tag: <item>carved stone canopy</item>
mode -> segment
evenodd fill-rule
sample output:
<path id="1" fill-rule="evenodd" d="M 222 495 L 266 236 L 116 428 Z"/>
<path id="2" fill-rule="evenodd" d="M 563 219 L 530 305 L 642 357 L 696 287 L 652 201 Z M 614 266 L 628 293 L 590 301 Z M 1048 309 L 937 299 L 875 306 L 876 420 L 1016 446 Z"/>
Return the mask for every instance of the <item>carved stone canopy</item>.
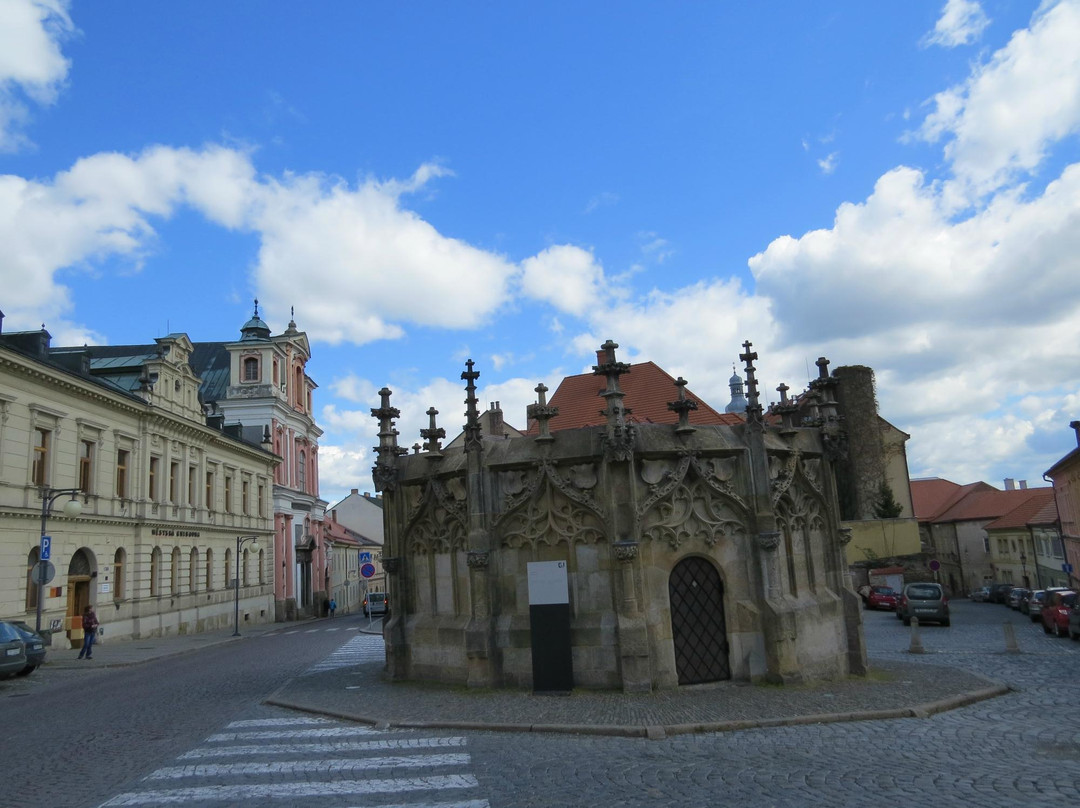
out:
<path id="1" fill-rule="evenodd" d="M 467 554 L 467 564 L 470 569 L 483 569 L 487 567 L 489 563 L 489 552 L 485 551 L 474 551 L 470 550 Z"/>
<path id="2" fill-rule="evenodd" d="M 629 562 L 635 559 L 638 554 L 638 542 L 626 540 L 617 542 L 612 545 L 616 559 L 622 562 Z"/>

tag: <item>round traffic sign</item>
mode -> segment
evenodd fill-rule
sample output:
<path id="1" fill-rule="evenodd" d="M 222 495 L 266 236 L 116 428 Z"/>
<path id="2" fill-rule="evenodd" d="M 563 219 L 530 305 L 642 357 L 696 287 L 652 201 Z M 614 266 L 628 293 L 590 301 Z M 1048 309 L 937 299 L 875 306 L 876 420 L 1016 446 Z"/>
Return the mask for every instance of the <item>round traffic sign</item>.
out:
<path id="1" fill-rule="evenodd" d="M 371 578 L 375 573 L 375 566 L 370 563 L 366 563 L 360 566 L 360 574 L 365 578 Z"/>
<path id="2" fill-rule="evenodd" d="M 56 571 L 54 564 L 49 561 L 40 561 L 35 563 L 31 570 L 31 580 L 40 586 L 50 582 L 54 579 Z"/>
<path id="3" fill-rule="evenodd" d="M 938 571 L 941 565 L 939 561 L 935 559 L 929 562 L 929 568 L 933 571 Z"/>

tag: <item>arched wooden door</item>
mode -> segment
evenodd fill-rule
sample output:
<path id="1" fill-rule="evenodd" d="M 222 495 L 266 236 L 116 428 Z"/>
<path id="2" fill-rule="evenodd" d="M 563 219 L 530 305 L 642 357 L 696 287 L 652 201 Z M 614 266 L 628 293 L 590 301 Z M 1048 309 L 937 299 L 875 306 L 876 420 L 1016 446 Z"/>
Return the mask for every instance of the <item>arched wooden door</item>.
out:
<path id="1" fill-rule="evenodd" d="M 676 668 L 679 684 L 695 684 L 730 679 L 730 668 L 723 601 L 723 586 L 718 572 L 710 562 L 701 557 L 689 557 L 677 563 L 669 578 L 669 595 Z"/>

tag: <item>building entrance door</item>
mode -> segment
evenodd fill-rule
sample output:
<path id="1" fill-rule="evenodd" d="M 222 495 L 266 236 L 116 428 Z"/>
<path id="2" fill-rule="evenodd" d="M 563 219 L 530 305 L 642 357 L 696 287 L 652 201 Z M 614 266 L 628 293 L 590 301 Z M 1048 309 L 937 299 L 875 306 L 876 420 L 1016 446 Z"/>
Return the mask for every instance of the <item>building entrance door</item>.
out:
<path id="1" fill-rule="evenodd" d="M 669 578 L 669 595 L 676 668 L 679 684 L 695 684 L 730 679 L 730 669 L 723 602 L 723 586 L 718 572 L 708 560 L 698 557 L 689 557 L 677 563 Z"/>

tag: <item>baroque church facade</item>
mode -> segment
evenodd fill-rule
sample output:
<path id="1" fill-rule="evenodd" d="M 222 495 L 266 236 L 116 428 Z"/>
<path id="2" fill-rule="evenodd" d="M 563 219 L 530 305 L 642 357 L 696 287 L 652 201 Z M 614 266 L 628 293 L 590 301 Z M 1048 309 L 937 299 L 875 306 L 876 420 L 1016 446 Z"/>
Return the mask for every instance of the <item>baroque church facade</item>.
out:
<path id="1" fill-rule="evenodd" d="M 604 383 L 602 423 L 567 429 L 552 428 L 560 413 L 539 384 L 527 435 L 509 438 L 485 436 L 475 394 L 476 373 L 470 360 L 465 371 L 467 412 L 463 445 L 444 448 L 433 408 L 421 451 L 411 454 L 398 444 L 390 389 L 382 389 L 380 406 L 372 410 L 380 428 L 373 482 L 383 496 L 385 520 L 384 566 L 393 607 L 384 627 L 388 675 L 400 679 L 428 679 L 480 687 L 529 687 L 535 685 L 527 576 L 531 562 L 561 562 L 567 571 L 573 686 L 635 692 L 725 679 L 794 682 L 866 673 L 859 601 L 848 581 L 835 470 L 845 448 L 836 378 L 825 373 L 812 384 L 816 418 L 767 417 L 759 402 L 752 345 L 743 345 L 748 401 L 742 418 L 712 411 L 707 423 L 694 418 L 701 407 L 681 378 L 670 383 L 669 418 L 635 419 L 622 384 L 632 367 L 618 361 L 610 339 L 601 349 L 593 374 Z"/>

